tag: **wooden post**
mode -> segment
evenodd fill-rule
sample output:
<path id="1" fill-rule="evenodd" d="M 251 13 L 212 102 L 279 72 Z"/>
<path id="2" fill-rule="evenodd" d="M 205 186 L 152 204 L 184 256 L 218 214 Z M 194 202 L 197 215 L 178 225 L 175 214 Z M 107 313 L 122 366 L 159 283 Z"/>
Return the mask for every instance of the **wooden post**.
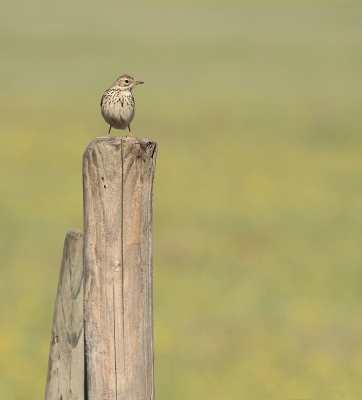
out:
<path id="1" fill-rule="evenodd" d="M 84 341 L 83 318 L 83 232 L 80 230 L 72 229 L 67 232 L 65 240 L 59 281 L 54 314 L 47 380 L 45 400 L 84 400 Z"/>
<path id="2" fill-rule="evenodd" d="M 155 142 L 127 137 L 123 138 L 112 137 L 94 139 L 85 150 L 83 162 L 84 216 L 84 251 L 85 285 L 84 309 L 87 382 L 88 400 L 154 400 L 153 355 L 152 268 L 152 206 L 153 184 L 157 146 Z"/>

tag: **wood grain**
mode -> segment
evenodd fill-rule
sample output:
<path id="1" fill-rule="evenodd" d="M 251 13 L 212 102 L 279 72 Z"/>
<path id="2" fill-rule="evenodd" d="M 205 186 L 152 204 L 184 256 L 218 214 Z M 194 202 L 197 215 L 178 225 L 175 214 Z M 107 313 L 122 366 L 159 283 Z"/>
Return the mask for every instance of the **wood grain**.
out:
<path id="1" fill-rule="evenodd" d="M 85 297 L 84 309 L 86 344 L 87 376 L 88 396 L 89 400 L 111 399 L 116 400 L 154 400 L 153 355 L 152 271 L 152 206 L 153 184 L 157 146 L 156 142 L 132 138 L 96 138 L 85 150 L 83 164 L 84 200 L 84 233 Z"/>
<path id="2" fill-rule="evenodd" d="M 65 240 L 59 281 L 54 314 L 47 380 L 45 400 L 84 400 L 84 344 L 83 311 L 83 231 L 72 229 L 67 232 Z"/>

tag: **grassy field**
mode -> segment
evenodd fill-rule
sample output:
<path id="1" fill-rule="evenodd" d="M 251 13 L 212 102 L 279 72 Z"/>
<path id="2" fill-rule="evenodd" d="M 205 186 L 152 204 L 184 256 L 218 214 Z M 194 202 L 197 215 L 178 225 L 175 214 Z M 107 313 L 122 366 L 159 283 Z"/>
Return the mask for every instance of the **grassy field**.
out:
<path id="1" fill-rule="evenodd" d="M 122 73 L 128 73 L 147 83 L 134 90 L 138 109 L 132 126 L 134 136 L 153 139 L 159 143 L 154 200 L 154 283 L 156 399 L 162 400 L 362 399 L 362 55 L 362 2 L 301 2 L 192 1 L 161 2 L 72 1 L 55 2 L 15 0 L 3 7 L 1 14 L 0 124 L 2 139 L 0 150 L 0 398 L 8 400 L 38 399 L 44 396 L 52 317 L 64 237 L 68 228 L 82 228 L 82 154 L 91 139 L 107 134 L 107 126 L 100 116 L 99 101 L 104 90 Z"/>

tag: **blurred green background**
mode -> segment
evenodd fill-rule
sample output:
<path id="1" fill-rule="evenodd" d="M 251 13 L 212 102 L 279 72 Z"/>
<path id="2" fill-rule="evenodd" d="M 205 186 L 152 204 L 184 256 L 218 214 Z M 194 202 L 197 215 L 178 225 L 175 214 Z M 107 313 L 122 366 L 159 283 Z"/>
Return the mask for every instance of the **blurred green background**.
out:
<path id="1" fill-rule="evenodd" d="M 362 2 L 336 1 L 138 1 L 83 1 L 14 0 L 1 3 L 0 24 L 0 122 L 2 141 L 0 148 L 1 219 L 0 314 L 0 398 L 9 400 L 38 399 L 44 396 L 51 326 L 64 237 L 68 228 L 82 228 L 82 152 L 94 137 L 106 135 L 108 127 L 100 115 L 99 102 L 102 94 L 123 72 L 147 83 L 134 91 L 138 109 L 132 126 L 134 136 L 156 140 L 159 144 L 154 197 L 154 265 L 155 365 L 156 394 L 157 400 L 318 399 L 362 399 L 362 49 Z"/>

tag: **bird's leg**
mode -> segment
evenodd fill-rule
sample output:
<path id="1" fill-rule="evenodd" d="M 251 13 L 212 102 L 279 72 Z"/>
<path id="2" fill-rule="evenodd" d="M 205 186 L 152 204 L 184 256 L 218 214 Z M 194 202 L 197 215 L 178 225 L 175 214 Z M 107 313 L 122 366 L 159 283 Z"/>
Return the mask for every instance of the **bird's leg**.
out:
<path id="1" fill-rule="evenodd" d="M 130 134 L 130 135 L 128 136 L 133 137 L 131 133 L 131 130 L 130 125 L 129 123 L 128 127 Z"/>
<path id="2" fill-rule="evenodd" d="M 108 137 L 110 137 L 110 133 L 112 126 L 110 125 L 108 133 Z"/>

